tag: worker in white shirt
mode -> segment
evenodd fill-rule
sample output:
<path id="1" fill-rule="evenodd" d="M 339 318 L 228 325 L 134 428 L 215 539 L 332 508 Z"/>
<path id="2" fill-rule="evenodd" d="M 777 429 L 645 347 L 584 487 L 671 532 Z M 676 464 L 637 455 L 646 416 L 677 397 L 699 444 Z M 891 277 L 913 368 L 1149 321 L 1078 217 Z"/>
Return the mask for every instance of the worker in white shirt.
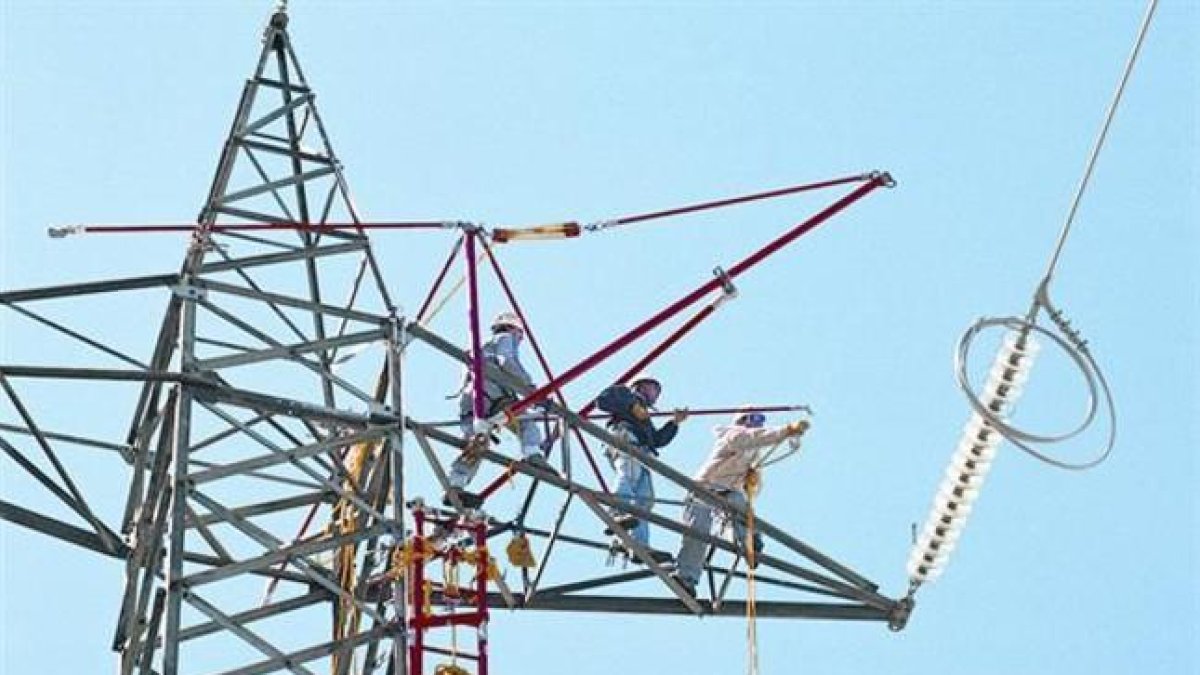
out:
<path id="1" fill-rule="evenodd" d="M 766 417 L 762 413 L 742 410 L 735 414 L 731 425 L 714 428 L 717 439 L 708 458 L 693 477 L 697 483 L 742 508 L 746 508 L 745 482 L 761 449 L 772 447 L 788 438 L 801 436 L 809 427 L 809 421 L 803 420 L 772 428 L 765 428 Z M 694 596 L 695 586 L 702 570 L 707 544 L 699 539 L 685 534 L 677 558 L 677 566 L 674 576 Z M 714 508 L 693 494 L 689 494 L 684 503 L 683 524 L 707 532 L 711 530 Z M 745 550 L 746 524 L 741 517 L 727 514 L 733 526 L 736 542 Z M 756 535 L 754 545 L 756 553 L 762 550 L 761 538 Z"/>

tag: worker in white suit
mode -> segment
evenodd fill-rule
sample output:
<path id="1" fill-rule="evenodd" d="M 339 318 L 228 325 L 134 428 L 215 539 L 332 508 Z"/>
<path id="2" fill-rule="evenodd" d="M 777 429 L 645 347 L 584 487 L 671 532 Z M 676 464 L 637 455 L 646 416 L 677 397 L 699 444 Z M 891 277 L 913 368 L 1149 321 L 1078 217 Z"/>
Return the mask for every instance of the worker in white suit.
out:
<path id="1" fill-rule="evenodd" d="M 754 465 L 760 450 L 771 447 L 789 438 L 801 436 L 810 426 L 807 420 L 796 421 L 783 426 L 769 428 L 765 427 L 766 417 L 763 413 L 741 410 L 735 414 L 731 425 L 715 427 L 716 441 L 709 456 L 692 478 L 697 483 L 743 509 L 746 505 L 745 482 Z M 684 534 L 677 558 L 676 579 L 694 595 L 696 584 L 702 570 L 707 544 L 700 539 Z M 714 508 L 690 493 L 684 503 L 683 524 L 707 532 L 711 530 Z M 745 550 L 746 525 L 744 518 L 730 514 L 725 514 L 733 526 L 736 541 Z M 762 550 L 762 539 L 756 535 L 754 545 L 756 553 Z"/>

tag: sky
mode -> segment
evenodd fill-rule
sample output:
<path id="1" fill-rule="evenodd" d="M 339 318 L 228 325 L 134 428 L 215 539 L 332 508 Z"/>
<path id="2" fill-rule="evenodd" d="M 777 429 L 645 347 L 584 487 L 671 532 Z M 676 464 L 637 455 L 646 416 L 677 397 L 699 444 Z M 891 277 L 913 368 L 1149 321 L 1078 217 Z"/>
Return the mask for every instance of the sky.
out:
<path id="1" fill-rule="evenodd" d="M 368 220 L 465 219 L 492 225 L 594 220 L 873 170 L 890 170 L 898 185 L 873 194 L 738 281 L 740 296 L 656 365 L 665 407 L 805 403 L 816 411 L 804 453 L 769 473 L 760 508 L 772 521 L 872 578 L 891 596 L 903 595 L 911 524 L 922 521 L 970 409 L 953 381 L 952 356 L 961 332 L 978 317 L 1023 314 L 1042 274 L 1142 16 L 1141 2 L 406 3 L 293 1 L 290 32 L 360 210 Z M 1116 395 L 1120 438 L 1110 461 L 1088 472 L 1062 472 L 1005 444 L 943 578 L 921 589 L 909 628 L 895 635 L 878 623 L 761 621 L 761 673 L 1200 673 L 1200 510 L 1196 448 L 1200 442 L 1199 3 L 1163 0 L 1058 267 L 1051 293 L 1088 340 Z M 172 235 L 48 239 L 47 226 L 74 223 L 188 223 L 200 209 L 244 79 L 254 65 L 268 2 L 0 2 L 0 287 L 6 290 L 177 270 L 187 239 Z M 554 366 L 565 368 L 834 199 L 834 191 L 502 251 L 504 265 Z M 120 598 L 122 566 L 6 524 L 0 525 L 0 672 L 92 673 L 113 667 L 108 645 Z M 490 625 L 494 673 L 739 672 L 746 668 L 742 620 L 499 612 Z M 412 312 L 452 242 L 451 234 L 384 234 L 372 239 L 398 303 Z M 1063 429 L 1075 422 L 1086 399 L 1079 378 L 1047 347 L 1017 418 L 1037 430 Z M 135 303 L 114 307 L 85 303 L 70 317 L 148 354 L 160 316 Z M 37 414 L 102 429 L 115 403 L 97 390 L 28 385 Z M 57 364 L 82 357 L 9 312 L 0 314 L 0 363 Z M 75 450 L 68 463 L 105 514 L 120 513 L 123 473 L 113 457 Z M 413 415 L 445 419 L 456 372 L 414 358 Z M 693 418 L 663 458 L 688 473 L 704 459 L 716 420 Z M 46 501 L 7 458 L 0 466 L 0 497 L 25 505 Z M 579 400 L 652 344 L 647 342 L 569 390 Z M 1055 455 L 1082 459 L 1102 441 L 1099 427 Z M 437 330 L 464 343 L 463 312 L 448 309 Z"/>

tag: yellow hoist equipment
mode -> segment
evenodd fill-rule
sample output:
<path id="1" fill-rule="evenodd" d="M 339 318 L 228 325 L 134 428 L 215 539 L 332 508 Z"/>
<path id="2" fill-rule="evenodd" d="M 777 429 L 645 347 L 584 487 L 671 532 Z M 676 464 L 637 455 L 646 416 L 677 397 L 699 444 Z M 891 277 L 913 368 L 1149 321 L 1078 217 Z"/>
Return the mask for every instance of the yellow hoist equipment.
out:
<path id="1" fill-rule="evenodd" d="M 432 559 L 436 551 L 432 542 L 427 539 L 421 539 L 419 545 L 416 539 L 409 537 L 402 546 L 395 549 L 392 554 L 392 566 L 388 573 L 389 580 L 393 580 L 405 575 L 407 570 L 413 565 Z"/>
<path id="2" fill-rule="evenodd" d="M 516 532 L 506 547 L 506 551 L 508 559 L 511 565 L 518 568 L 527 569 L 535 568 L 537 565 L 530 548 L 530 543 L 527 536 L 522 532 Z"/>
<path id="3" fill-rule="evenodd" d="M 358 633 L 362 614 L 352 600 L 357 580 L 355 564 L 359 549 L 358 543 L 349 543 L 336 549 L 334 555 L 334 570 L 339 586 L 344 592 L 338 602 L 338 610 L 333 632 L 334 640 L 340 640 Z M 365 482 L 369 468 L 382 448 L 382 443 L 357 443 L 350 448 L 344 459 L 347 471 L 343 484 L 347 491 L 357 491 Z M 330 523 L 326 530 L 329 537 L 358 532 L 361 518 L 360 510 L 348 500 L 343 498 L 334 505 Z M 332 655 L 335 672 L 341 668 L 342 654 L 336 653 Z"/>
<path id="4" fill-rule="evenodd" d="M 494 558 L 490 556 L 486 548 L 472 549 L 463 552 L 462 557 L 462 562 L 474 566 L 477 570 L 482 567 L 481 563 L 486 559 L 486 573 L 488 581 L 493 581 L 500 578 L 500 572 L 497 564 Z M 478 581 L 478 572 L 475 578 Z"/>

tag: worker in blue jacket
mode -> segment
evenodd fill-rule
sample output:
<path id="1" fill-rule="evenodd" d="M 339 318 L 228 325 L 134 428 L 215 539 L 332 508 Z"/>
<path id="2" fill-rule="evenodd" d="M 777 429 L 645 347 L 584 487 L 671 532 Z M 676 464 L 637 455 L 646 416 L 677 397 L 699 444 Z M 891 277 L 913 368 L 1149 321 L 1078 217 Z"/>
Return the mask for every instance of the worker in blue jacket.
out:
<path id="1" fill-rule="evenodd" d="M 689 416 L 686 409 L 675 410 L 670 421 L 658 428 L 654 426 L 650 414 L 662 392 L 661 382 L 654 377 L 643 375 L 634 379 L 628 387 L 617 385 L 604 391 L 598 399 L 599 407 L 612 415 L 607 425 L 613 435 L 640 450 L 654 456 L 675 438 L 680 424 Z M 616 496 L 631 505 L 650 511 L 654 504 L 654 491 L 651 472 L 636 459 L 618 447 L 606 446 L 605 454 L 615 469 L 617 476 Z M 615 516 L 620 526 L 626 529 L 634 540 L 644 545 L 649 545 L 649 525 L 632 514 L 617 512 Z M 652 550 L 656 558 L 669 559 L 671 555 Z"/>

